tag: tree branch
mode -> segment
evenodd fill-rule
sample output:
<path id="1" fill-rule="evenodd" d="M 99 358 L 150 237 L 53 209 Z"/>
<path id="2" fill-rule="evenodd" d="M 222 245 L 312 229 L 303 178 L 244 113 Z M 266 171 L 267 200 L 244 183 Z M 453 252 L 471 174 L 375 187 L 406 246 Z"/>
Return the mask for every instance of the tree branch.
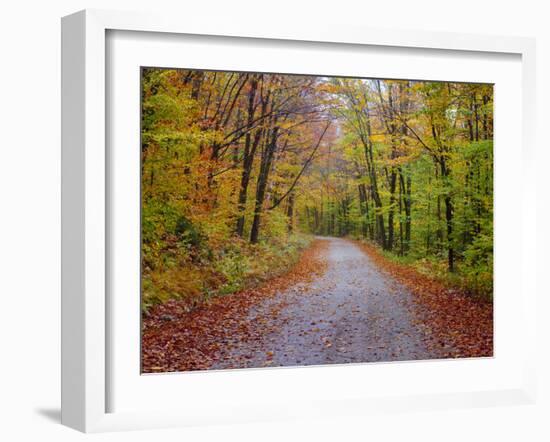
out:
<path id="1" fill-rule="evenodd" d="M 277 200 L 268 210 L 272 210 L 281 204 L 281 203 L 293 190 L 301 176 L 308 166 L 312 160 L 321 143 L 323 138 L 332 123 L 329 121 L 325 127 L 319 139 L 312 152 L 304 164 L 304 165 L 294 180 L 292 184 L 288 190 L 284 193 L 282 197 Z"/>

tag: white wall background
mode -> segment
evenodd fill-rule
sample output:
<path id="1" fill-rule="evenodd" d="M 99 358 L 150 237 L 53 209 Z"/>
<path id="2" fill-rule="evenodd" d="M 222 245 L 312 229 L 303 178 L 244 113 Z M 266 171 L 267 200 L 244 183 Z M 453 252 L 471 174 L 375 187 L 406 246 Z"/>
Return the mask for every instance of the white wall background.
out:
<path id="1" fill-rule="evenodd" d="M 537 405 L 530 406 L 369 416 L 362 419 L 341 419 L 318 421 L 108 434 L 85 436 L 59 425 L 60 285 L 60 17 L 83 8 L 104 8 L 128 10 L 160 10 L 181 15 L 182 21 L 192 20 L 193 14 L 238 15 L 253 20 L 312 21 L 321 26 L 340 23 L 380 27 L 530 36 L 538 37 L 538 138 L 539 245 L 538 268 L 541 277 L 549 262 L 544 250 L 548 250 L 548 235 L 542 230 L 549 221 L 549 210 L 541 203 L 548 199 L 547 166 L 550 160 L 544 135 L 549 120 L 550 44 L 549 12 L 542 1 L 463 0 L 456 2 L 433 0 L 352 1 L 240 0 L 177 1 L 159 0 L 58 0 L 52 1 L 20 0 L 3 3 L 0 14 L 0 216 L 0 438 L 6 441 L 37 440 L 77 441 L 89 437 L 100 441 L 201 440 L 262 440 L 394 440 L 475 441 L 479 440 L 528 441 L 549 440 L 550 393 L 549 322 L 546 317 L 550 307 L 548 283 L 539 278 L 540 397 Z"/>

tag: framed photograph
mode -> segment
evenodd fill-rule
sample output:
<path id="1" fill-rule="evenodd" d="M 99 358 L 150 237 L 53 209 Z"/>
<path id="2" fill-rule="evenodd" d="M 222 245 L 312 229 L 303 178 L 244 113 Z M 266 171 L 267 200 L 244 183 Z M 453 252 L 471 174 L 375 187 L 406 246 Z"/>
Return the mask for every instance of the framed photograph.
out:
<path id="1" fill-rule="evenodd" d="M 531 39 L 349 28 L 281 27 L 196 19 L 184 25 L 175 17 L 93 10 L 66 16 L 62 23 L 62 221 L 62 423 L 82 431 L 101 431 L 396 411 L 525 403 L 534 401 L 535 279 L 525 257 L 535 247 L 532 161 L 535 87 L 534 43 Z"/>

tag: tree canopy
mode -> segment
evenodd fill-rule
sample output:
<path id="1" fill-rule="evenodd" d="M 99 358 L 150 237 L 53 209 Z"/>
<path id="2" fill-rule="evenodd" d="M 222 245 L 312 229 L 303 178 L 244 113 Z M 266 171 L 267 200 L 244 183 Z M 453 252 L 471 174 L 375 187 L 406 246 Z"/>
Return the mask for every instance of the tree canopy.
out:
<path id="1" fill-rule="evenodd" d="M 258 248 L 271 246 L 271 259 L 299 233 L 360 238 L 375 243 L 389 254 L 423 264 L 425 268 L 462 279 L 472 291 L 491 295 L 492 291 L 493 203 L 493 85 L 423 81 L 362 79 L 260 73 L 144 68 L 142 74 L 141 186 L 142 190 L 142 266 L 145 292 L 153 301 L 164 296 L 185 296 L 228 285 L 231 277 L 258 264 Z M 203 272 L 206 266 L 217 268 L 217 272 Z"/>

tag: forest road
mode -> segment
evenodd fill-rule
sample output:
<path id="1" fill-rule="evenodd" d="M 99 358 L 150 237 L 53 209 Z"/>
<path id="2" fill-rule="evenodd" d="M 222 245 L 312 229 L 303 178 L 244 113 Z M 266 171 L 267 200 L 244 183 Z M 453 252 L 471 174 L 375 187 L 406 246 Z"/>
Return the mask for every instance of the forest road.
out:
<path id="1" fill-rule="evenodd" d="M 419 321 L 415 319 L 415 307 L 410 292 L 377 269 L 371 259 L 353 242 L 337 238 L 322 238 L 329 242 L 326 252 L 327 271 L 309 282 L 299 283 L 251 308 L 248 314 L 249 321 L 263 330 L 256 339 L 241 341 L 238 336 L 231 337 L 211 369 L 329 364 L 428 359 L 439 357 L 427 348 L 428 337 Z"/>

